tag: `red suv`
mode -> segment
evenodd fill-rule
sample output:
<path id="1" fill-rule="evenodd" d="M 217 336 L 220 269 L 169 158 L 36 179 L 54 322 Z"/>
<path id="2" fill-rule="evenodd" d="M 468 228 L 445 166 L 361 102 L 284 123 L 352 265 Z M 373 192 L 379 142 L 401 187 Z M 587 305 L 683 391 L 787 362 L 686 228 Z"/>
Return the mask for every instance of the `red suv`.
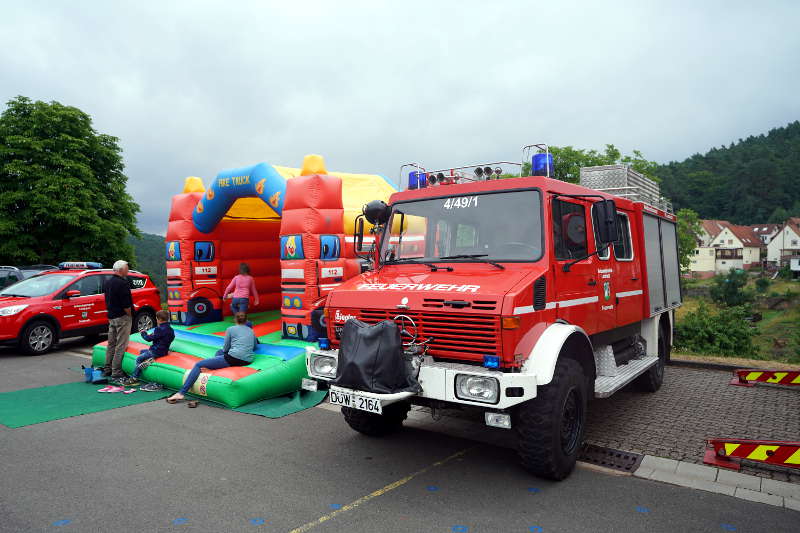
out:
<path id="1" fill-rule="evenodd" d="M 106 332 L 108 325 L 103 289 L 104 283 L 114 272 L 109 269 L 103 269 L 97 263 L 62 263 L 59 270 L 46 271 L 4 288 L 0 293 L 0 344 L 18 344 L 23 351 L 36 355 L 45 353 L 57 343 L 59 338 L 94 335 Z M 131 270 L 128 277 L 132 289 L 134 317 L 132 331 L 152 328 L 155 324 L 155 312 L 161 308 L 159 291 L 147 275 Z"/>

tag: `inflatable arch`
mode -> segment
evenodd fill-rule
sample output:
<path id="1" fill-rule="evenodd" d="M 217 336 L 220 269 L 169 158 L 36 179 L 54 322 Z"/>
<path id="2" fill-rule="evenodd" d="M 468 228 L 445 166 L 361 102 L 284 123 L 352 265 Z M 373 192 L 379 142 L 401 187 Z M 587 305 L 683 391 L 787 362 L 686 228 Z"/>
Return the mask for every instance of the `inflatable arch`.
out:
<path id="1" fill-rule="evenodd" d="M 255 280 L 260 302 L 257 307 L 252 300 L 249 312 L 281 309 L 283 337 L 313 341 L 314 333 L 310 327 L 313 304 L 344 280 L 360 272 L 360 264 L 354 254 L 352 240 L 355 219 L 364 204 L 373 199 L 387 200 L 396 188 L 380 175 L 327 172 L 322 156 L 310 155 L 305 157 L 302 169 L 276 166 L 265 163 L 222 171 L 206 188 L 198 177 L 186 178 L 183 192 L 173 197 L 166 238 L 167 298 L 172 322 L 189 326 L 220 320 L 229 313 L 228 302 L 223 301 L 224 288 L 238 272 L 240 263 L 247 263 Z"/>

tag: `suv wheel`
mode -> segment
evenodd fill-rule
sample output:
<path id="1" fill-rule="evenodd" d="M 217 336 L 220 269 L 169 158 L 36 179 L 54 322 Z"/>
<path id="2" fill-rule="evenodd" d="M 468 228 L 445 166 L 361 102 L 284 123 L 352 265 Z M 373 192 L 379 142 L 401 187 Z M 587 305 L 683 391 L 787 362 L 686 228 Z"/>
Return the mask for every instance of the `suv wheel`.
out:
<path id="1" fill-rule="evenodd" d="M 132 326 L 132 332 L 137 333 L 144 330 L 148 330 L 156 326 L 155 314 L 152 310 L 145 309 L 136 314 Z"/>
<path id="2" fill-rule="evenodd" d="M 26 353 L 32 355 L 40 355 L 46 353 L 55 345 L 57 338 L 55 330 L 50 322 L 42 320 L 38 320 L 30 323 L 24 329 L 20 341 L 21 349 Z"/>

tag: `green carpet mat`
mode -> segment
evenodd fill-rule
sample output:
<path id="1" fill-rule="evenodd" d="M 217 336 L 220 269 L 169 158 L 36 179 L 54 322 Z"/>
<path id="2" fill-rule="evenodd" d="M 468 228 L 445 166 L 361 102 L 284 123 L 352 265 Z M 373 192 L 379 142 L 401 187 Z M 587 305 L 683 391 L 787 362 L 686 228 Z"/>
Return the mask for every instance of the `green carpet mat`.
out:
<path id="1" fill-rule="evenodd" d="M 215 407 L 220 407 L 226 409 L 230 409 L 237 412 L 261 416 L 269 418 L 280 418 L 314 407 L 323 401 L 328 391 L 310 391 L 300 390 L 293 393 L 286 395 L 254 402 L 231 409 L 225 405 L 203 398 L 192 395 L 187 395 L 187 399 L 198 400 L 203 404 Z"/>
<path id="2" fill-rule="evenodd" d="M 244 413 L 262 416 L 269 418 L 278 418 L 293 414 L 316 406 L 323 401 L 328 391 L 307 391 L 301 390 L 288 395 L 251 403 L 233 409 L 234 411 Z"/>
<path id="3" fill-rule="evenodd" d="M 127 406 L 158 400 L 168 396 L 172 392 L 148 392 L 138 391 L 132 394 L 114 393 L 98 393 L 97 391 L 106 385 L 93 385 L 81 382 L 80 382 L 0 393 L 0 424 L 11 428 L 15 428 Z"/>

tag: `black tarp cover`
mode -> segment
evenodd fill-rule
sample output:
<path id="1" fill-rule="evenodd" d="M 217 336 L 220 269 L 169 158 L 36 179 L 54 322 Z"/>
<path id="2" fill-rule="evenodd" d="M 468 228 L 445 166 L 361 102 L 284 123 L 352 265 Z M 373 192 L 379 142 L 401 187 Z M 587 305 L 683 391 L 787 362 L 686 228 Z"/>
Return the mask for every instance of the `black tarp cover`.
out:
<path id="1" fill-rule="evenodd" d="M 385 320 L 373 325 L 351 318 L 345 323 L 341 337 L 337 371 L 337 376 L 333 384 L 361 391 L 385 394 L 407 391 L 417 392 L 420 388 L 415 379 L 411 376 L 410 365 L 404 358 L 400 332 L 393 321 Z"/>

